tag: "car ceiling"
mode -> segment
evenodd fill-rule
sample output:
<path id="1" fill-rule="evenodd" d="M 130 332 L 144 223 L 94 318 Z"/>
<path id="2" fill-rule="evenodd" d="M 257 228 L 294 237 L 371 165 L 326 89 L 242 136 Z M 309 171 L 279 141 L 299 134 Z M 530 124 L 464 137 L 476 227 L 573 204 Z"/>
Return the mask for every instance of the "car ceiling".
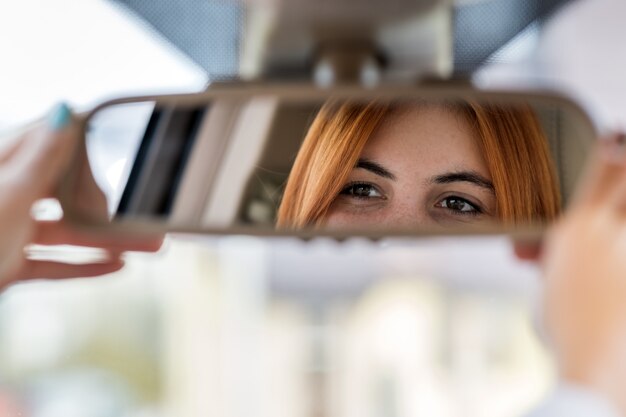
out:
<path id="1" fill-rule="evenodd" d="M 238 48 L 240 31 L 243 20 L 243 12 L 241 6 L 235 2 L 198 0 L 108 0 L 123 6 L 141 18 L 153 29 L 207 72 L 212 81 L 236 76 L 238 65 Z M 454 70 L 457 75 L 469 74 L 486 62 L 491 55 L 531 24 L 542 22 L 556 10 L 570 0 L 475 0 L 471 1 L 457 1 L 454 16 L 455 27 L 454 40 Z"/>

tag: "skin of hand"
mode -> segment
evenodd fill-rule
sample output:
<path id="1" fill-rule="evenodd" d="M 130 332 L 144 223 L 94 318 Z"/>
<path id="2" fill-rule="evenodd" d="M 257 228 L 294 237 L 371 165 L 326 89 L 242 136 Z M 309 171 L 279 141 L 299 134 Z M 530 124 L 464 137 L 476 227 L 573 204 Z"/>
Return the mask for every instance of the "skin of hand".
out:
<path id="1" fill-rule="evenodd" d="M 522 247 L 515 249 L 519 256 L 526 259 L 539 256 L 545 278 L 544 308 L 548 337 L 556 356 L 562 379 L 589 387 L 608 398 L 626 415 L 626 155 L 623 145 L 623 135 L 616 135 L 601 141 L 576 196 L 565 214 L 549 232 L 540 251 Z"/>
<path id="2" fill-rule="evenodd" d="M 162 238 L 110 237 L 91 235 L 75 230 L 64 221 L 35 221 L 31 214 L 31 207 L 37 200 L 53 196 L 63 175 L 68 168 L 81 139 L 80 130 L 67 105 L 60 105 L 50 114 L 48 122 L 23 133 L 15 142 L 0 153 L 0 188 L 4 191 L 0 196 L 0 229 L 2 233 L 0 240 L 0 289 L 16 281 L 41 278 L 65 278 L 99 276 L 119 270 L 124 264 L 120 257 L 125 250 L 157 251 L 162 243 Z M 27 259 L 24 248 L 30 244 L 55 245 L 78 245 L 105 249 L 109 254 L 108 259 L 102 262 L 86 264 L 73 264 Z M 107 203 L 102 198 L 98 204 Z"/>

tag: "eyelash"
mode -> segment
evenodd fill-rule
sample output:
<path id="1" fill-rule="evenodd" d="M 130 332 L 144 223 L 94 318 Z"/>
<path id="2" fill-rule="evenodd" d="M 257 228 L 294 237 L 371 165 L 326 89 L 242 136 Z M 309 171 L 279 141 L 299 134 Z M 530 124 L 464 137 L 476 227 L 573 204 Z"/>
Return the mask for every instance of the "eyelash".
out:
<path id="1" fill-rule="evenodd" d="M 370 199 L 383 199 L 385 198 L 382 192 L 374 185 L 370 183 L 362 182 L 354 182 L 346 184 L 342 190 L 341 189 L 340 195 L 344 195 L 352 198 L 365 200 Z M 353 189 L 358 186 L 369 187 L 377 192 L 382 197 L 375 197 L 363 196 L 357 195 L 350 193 L 350 190 L 355 190 Z"/>
<path id="2" fill-rule="evenodd" d="M 483 213 L 484 211 L 480 206 L 476 204 L 471 202 L 465 198 L 454 195 L 450 195 L 443 198 L 436 203 L 436 207 L 441 208 L 450 212 L 456 215 L 467 216 L 476 216 Z M 447 200 L 452 200 L 452 199 L 460 201 L 472 207 L 474 209 L 471 211 L 466 211 L 456 210 L 449 207 L 442 207 L 441 203 Z"/>
<path id="3" fill-rule="evenodd" d="M 455 195 L 450 195 L 441 199 L 436 203 L 436 207 L 441 208 L 450 212 L 454 215 L 467 216 L 477 216 L 484 213 L 484 210 L 478 205 L 469 201 L 468 199 Z M 383 199 L 385 198 L 382 192 L 373 184 L 365 182 L 353 182 L 345 185 L 340 194 L 352 198 L 361 200 L 376 199 Z M 449 207 L 442 207 L 441 205 L 444 201 L 453 199 L 460 201 L 472 207 L 473 211 L 466 211 L 456 210 Z M 376 191 L 382 197 L 372 197 L 356 195 L 349 192 L 358 186 L 369 187 Z"/>

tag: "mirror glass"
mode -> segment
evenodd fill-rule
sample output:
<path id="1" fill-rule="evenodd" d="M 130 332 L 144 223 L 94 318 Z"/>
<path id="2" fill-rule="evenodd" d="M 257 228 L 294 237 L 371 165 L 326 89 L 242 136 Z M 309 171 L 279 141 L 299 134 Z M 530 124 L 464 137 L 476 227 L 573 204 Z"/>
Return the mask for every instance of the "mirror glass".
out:
<path id="1" fill-rule="evenodd" d="M 169 230 L 241 231 L 256 233 L 304 231 L 395 234 L 410 231 L 453 231 L 482 226 L 502 225 L 507 227 L 550 222 L 567 203 L 595 135 L 586 115 L 573 104 L 563 99 L 516 94 L 474 94 L 470 96 L 457 94 L 415 94 L 349 97 L 330 94 L 313 97 L 275 94 L 201 95 L 183 101 L 165 97 L 109 104 L 95 111 L 86 121 L 86 165 L 80 168 L 80 175 L 69 202 L 71 214 L 84 219 L 158 224 Z"/>

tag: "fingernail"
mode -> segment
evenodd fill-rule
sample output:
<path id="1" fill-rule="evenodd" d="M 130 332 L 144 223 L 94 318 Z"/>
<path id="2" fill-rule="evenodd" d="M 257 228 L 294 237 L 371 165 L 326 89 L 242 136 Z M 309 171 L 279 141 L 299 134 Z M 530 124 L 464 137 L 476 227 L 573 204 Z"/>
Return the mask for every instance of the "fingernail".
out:
<path id="1" fill-rule="evenodd" d="M 49 127 L 53 130 L 61 130 L 66 127 L 70 123 L 72 114 L 70 109 L 66 103 L 59 103 L 53 108 L 48 117 L 48 123 Z"/>

